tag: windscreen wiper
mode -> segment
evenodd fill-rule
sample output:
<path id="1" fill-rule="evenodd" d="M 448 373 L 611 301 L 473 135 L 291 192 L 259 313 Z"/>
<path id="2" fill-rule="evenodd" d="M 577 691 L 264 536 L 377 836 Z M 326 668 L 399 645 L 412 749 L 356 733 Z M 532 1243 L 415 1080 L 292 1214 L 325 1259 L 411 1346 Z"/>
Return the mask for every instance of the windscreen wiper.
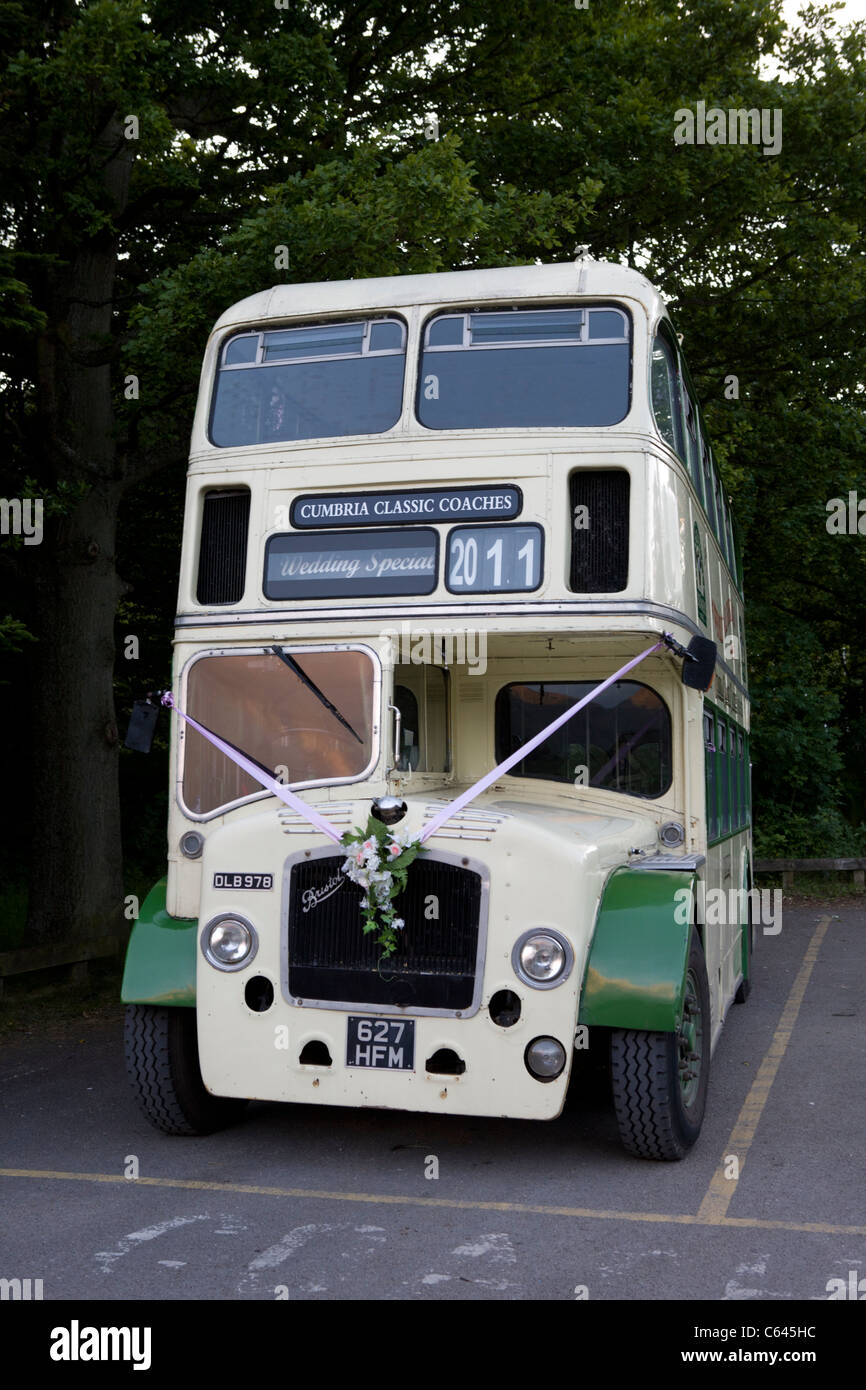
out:
<path id="1" fill-rule="evenodd" d="M 206 728 L 208 733 L 219 739 L 229 747 L 240 754 L 266 774 L 269 778 L 274 779 L 274 769 L 264 764 L 245 749 L 237 745 L 232 742 L 222 734 L 218 734 L 207 726 L 203 724 L 203 721 L 199 720 L 202 728 Z"/>
<path id="2" fill-rule="evenodd" d="M 268 649 L 276 654 L 298 677 L 304 685 L 308 687 L 325 708 L 329 710 L 338 720 L 356 739 L 359 743 L 363 744 L 363 740 L 356 731 L 335 706 L 303 670 L 294 658 L 284 652 L 281 647 L 274 645 Z"/>

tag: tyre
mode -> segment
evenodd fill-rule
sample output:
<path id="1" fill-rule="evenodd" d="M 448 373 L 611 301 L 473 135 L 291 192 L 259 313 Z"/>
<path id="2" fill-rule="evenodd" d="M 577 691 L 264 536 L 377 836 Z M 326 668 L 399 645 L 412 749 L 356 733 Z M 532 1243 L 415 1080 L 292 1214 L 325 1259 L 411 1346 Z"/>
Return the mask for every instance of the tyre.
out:
<path id="1" fill-rule="evenodd" d="M 621 1139 L 626 1150 L 639 1157 L 667 1161 L 681 1160 L 699 1137 L 706 1103 L 710 1061 L 710 999 L 704 957 L 697 931 L 692 930 L 685 986 L 683 1018 L 677 1034 L 632 1030 L 613 1030 L 611 1037 L 611 1073 L 613 1101 Z"/>
<path id="2" fill-rule="evenodd" d="M 209 1134 L 237 1121 L 248 1104 L 246 1100 L 214 1097 L 204 1088 L 199 1066 L 195 1009 L 132 1004 L 127 1006 L 125 1014 L 125 1056 L 127 1070 L 138 1104 L 148 1120 L 158 1129 L 167 1134 L 188 1136 Z"/>

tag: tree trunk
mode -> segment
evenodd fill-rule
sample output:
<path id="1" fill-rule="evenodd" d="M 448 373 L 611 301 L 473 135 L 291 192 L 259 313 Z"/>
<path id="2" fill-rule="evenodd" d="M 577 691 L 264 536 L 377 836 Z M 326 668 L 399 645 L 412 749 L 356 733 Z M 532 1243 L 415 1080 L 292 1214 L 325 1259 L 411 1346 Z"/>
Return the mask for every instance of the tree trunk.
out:
<path id="1" fill-rule="evenodd" d="M 101 935 L 124 923 L 117 731 L 113 701 L 114 617 L 123 588 L 114 567 L 117 514 L 124 483 L 118 452 L 111 377 L 113 312 L 117 241 L 113 228 L 104 225 L 97 232 L 67 241 L 45 288 L 48 325 L 38 346 L 37 382 L 43 455 L 35 466 L 56 487 L 64 481 L 77 487 L 67 510 L 60 492 L 58 514 L 46 517 L 42 544 L 34 549 L 34 650 L 32 699 L 34 756 L 33 848 L 27 937 L 34 943 Z M 94 143 L 94 158 L 107 204 L 117 214 L 127 203 L 131 154 L 119 116 L 114 112 Z"/>
<path id="2" fill-rule="evenodd" d="M 39 643 L 33 660 L 33 847 L 27 937 L 32 944 L 102 935 L 123 926 L 123 897 L 118 762 L 118 736 L 113 703 L 114 616 L 122 587 L 114 568 L 114 545 L 120 488 L 103 486 L 93 490 L 59 528 L 46 528 L 34 600 Z"/>

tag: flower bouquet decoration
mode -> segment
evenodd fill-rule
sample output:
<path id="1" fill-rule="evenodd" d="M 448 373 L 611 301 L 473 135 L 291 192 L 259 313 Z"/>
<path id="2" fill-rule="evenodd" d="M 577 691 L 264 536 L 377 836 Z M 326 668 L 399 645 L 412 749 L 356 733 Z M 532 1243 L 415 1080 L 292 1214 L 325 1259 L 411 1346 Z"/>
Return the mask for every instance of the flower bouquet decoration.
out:
<path id="1" fill-rule="evenodd" d="M 354 829 L 343 834 L 340 843 L 348 853 L 341 870 L 363 890 L 361 905 L 364 920 L 363 933 L 377 932 L 376 940 L 382 949 L 382 959 L 396 954 L 399 933 L 406 923 L 396 913 L 393 901 L 406 886 L 408 869 L 419 853 L 426 852 L 418 839 L 411 839 L 404 833 L 396 833 L 371 815 L 364 830 Z"/>

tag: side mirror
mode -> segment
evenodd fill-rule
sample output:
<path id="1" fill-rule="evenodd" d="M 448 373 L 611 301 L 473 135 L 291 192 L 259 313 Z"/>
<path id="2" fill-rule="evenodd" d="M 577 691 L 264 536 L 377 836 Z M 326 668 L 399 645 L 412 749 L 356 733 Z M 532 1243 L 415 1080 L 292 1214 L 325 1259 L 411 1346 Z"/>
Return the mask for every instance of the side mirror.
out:
<path id="1" fill-rule="evenodd" d="M 124 746 L 132 750 L 147 753 L 151 751 L 160 709 L 160 705 L 147 699 L 141 699 L 134 702 L 125 739 Z"/>
<path id="2" fill-rule="evenodd" d="M 703 691 L 707 690 L 713 678 L 717 656 L 717 646 L 715 642 L 702 636 L 694 636 L 685 650 L 682 671 L 682 681 L 685 686 Z"/>

